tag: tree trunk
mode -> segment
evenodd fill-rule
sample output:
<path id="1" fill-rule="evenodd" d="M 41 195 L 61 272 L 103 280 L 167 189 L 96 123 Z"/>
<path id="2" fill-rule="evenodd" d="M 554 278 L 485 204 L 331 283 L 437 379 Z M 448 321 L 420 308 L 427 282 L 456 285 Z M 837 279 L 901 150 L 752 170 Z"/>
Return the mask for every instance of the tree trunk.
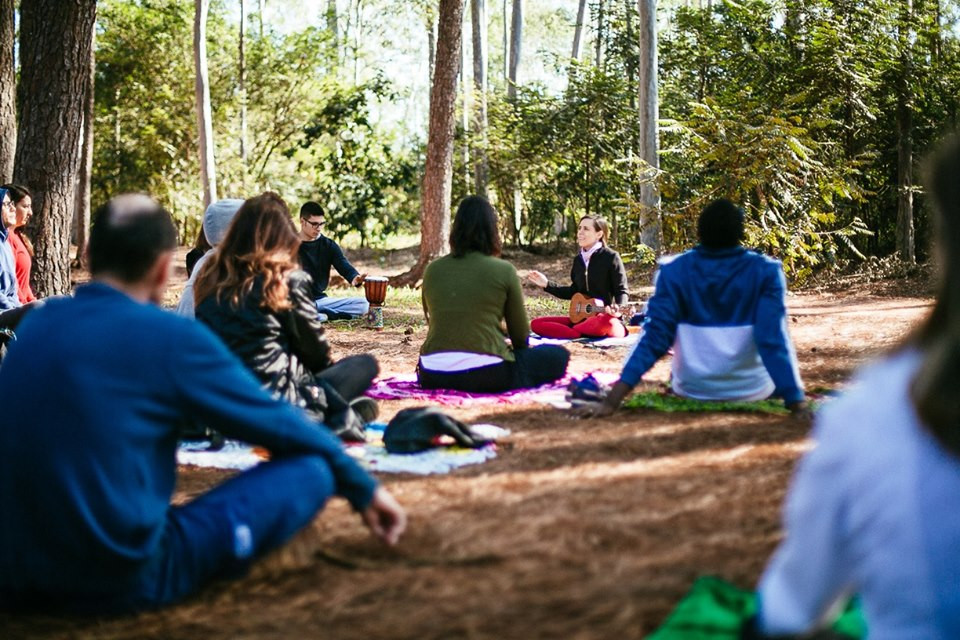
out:
<path id="1" fill-rule="evenodd" d="M 14 180 L 29 187 L 33 194 L 34 219 L 30 226 L 34 240 L 33 288 L 40 298 L 70 291 L 70 230 L 80 152 L 85 90 L 88 79 L 96 12 L 96 0 L 34 0 L 21 3 L 20 20 L 20 122 L 15 160 Z"/>
<path id="2" fill-rule="evenodd" d="M 198 140 L 201 180 L 204 193 L 204 209 L 217 199 L 216 176 L 212 123 L 206 49 L 206 25 L 210 0 L 195 0 L 194 42 L 195 90 L 198 130 Z"/>
<path id="3" fill-rule="evenodd" d="M 466 33 L 461 33 L 460 59 L 459 63 L 460 89 L 462 98 L 461 107 L 461 126 L 463 131 L 462 150 L 462 157 L 464 184 L 464 191 L 469 193 L 472 185 L 472 175 L 470 159 L 470 137 L 471 87 L 467 77 L 467 72 Z M 461 28 L 466 29 L 465 22 Z"/>
<path id="4" fill-rule="evenodd" d="M 244 0 L 240 0 L 240 18 L 238 52 L 240 112 L 240 134 L 239 145 L 242 176 L 241 182 L 242 188 L 246 192 L 248 169 L 248 151 L 247 136 L 248 132 L 247 111 L 247 96 L 245 86 L 245 26 L 246 20 Z"/>
<path id="5" fill-rule="evenodd" d="M 575 61 L 579 61 L 581 54 L 583 29 L 587 0 L 580 0 L 579 3 L 577 16 L 573 43 L 572 48 L 571 59 Z"/>
<path id="6" fill-rule="evenodd" d="M 338 41 L 339 35 L 338 29 L 337 0 L 328 0 L 326 12 L 326 25 L 331 34 L 332 40 L 339 51 Z"/>
<path id="7" fill-rule="evenodd" d="M 410 271 L 395 278 L 394 284 L 413 284 L 419 280 L 427 264 L 434 259 L 447 253 L 449 249 L 452 168 L 457 81 L 462 29 L 463 0 L 439 0 L 439 24 L 435 70 L 430 98 L 430 117 L 425 168 L 422 186 L 421 209 L 421 234 L 420 255 L 418 261 Z"/>
<path id="8" fill-rule="evenodd" d="M 0 0 L 0 181 L 9 182 L 13 176 L 17 136 L 16 115 L 16 80 L 14 64 L 15 31 L 14 18 L 14 0 Z"/>
<path id="9" fill-rule="evenodd" d="M 659 171 L 658 146 L 658 86 L 657 82 L 658 68 L 656 0 L 638 0 L 639 34 L 639 66 L 638 70 L 639 88 L 638 94 L 639 114 L 639 155 L 649 166 L 650 176 L 640 184 L 641 230 L 640 241 L 659 254 L 661 247 L 660 198 L 656 175 Z"/>
<path id="10" fill-rule="evenodd" d="M 477 194 L 486 197 L 489 172 L 489 161 L 487 155 L 487 128 L 488 124 L 487 107 L 487 20 L 485 0 L 471 0 L 473 55 L 473 70 L 474 90 L 476 94 L 476 102 L 473 113 L 474 128 L 479 145 L 474 150 L 474 189 Z"/>
<path id="11" fill-rule="evenodd" d="M 511 20 L 511 29 L 509 59 L 509 74 L 507 88 L 508 99 L 512 101 L 516 99 L 516 95 L 518 78 L 518 72 L 521 56 L 521 49 L 523 25 L 523 0 L 513 0 Z"/>
<path id="12" fill-rule="evenodd" d="M 437 22 L 431 18 L 428 18 L 427 30 L 428 40 L 428 77 L 429 83 L 432 92 L 433 81 L 436 62 L 437 36 Z"/>
<path id="13" fill-rule="evenodd" d="M 899 40 L 900 48 L 900 74 L 897 84 L 897 116 L 898 152 L 897 187 L 898 199 L 896 233 L 897 254 L 902 262 L 915 263 L 915 249 L 913 203 L 913 143 L 912 44 L 912 0 L 902 0 Z"/>
<path id="14" fill-rule="evenodd" d="M 605 35 L 605 7 L 604 0 L 597 0 L 597 27 L 595 45 L 596 68 L 601 69 L 603 61 L 603 42 Z"/>
<path id="15" fill-rule="evenodd" d="M 83 143 L 75 196 L 76 252 L 75 264 L 84 269 L 88 268 L 87 250 L 91 220 L 91 180 L 93 161 L 95 89 L 95 46 L 91 54 L 84 99 L 83 130 Z"/>

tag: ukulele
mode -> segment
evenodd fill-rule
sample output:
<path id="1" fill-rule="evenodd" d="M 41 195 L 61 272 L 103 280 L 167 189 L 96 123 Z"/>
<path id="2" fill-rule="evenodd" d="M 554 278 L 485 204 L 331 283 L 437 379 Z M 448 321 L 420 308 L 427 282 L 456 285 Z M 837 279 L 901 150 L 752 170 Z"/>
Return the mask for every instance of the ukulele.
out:
<path id="1" fill-rule="evenodd" d="M 569 310 L 569 318 L 572 323 L 576 324 L 590 317 L 596 316 L 604 311 L 604 304 L 601 299 L 591 298 L 578 292 L 574 294 L 571 300 Z"/>

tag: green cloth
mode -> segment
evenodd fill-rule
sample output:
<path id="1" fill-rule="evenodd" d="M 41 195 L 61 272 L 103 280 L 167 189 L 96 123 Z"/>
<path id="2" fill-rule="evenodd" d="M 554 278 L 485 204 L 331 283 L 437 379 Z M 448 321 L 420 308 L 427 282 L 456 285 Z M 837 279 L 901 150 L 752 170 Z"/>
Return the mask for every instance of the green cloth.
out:
<path id="1" fill-rule="evenodd" d="M 789 413 L 781 400 L 738 401 L 707 401 L 693 399 L 656 391 L 647 391 L 635 394 L 626 399 L 622 406 L 629 409 L 648 409 L 666 412 L 704 412 L 715 411 L 784 414 Z"/>
<path id="2" fill-rule="evenodd" d="M 513 265 L 501 259 L 470 251 L 463 257 L 444 256 L 427 265 L 422 284 L 422 299 L 429 326 L 428 335 L 421 348 L 422 355 L 440 352 L 459 351 L 495 355 L 509 361 L 515 360 L 512 351 L 506 344 L 500 325 L 505 318 L 508 334 L 514 346 L 526 347 L 529 334 L 529 328 L 520 281 Z"/>
<path id="3" fill-rule="evenodd" d="M 691 589 L 657 630 L 645 640 L 738 640 L 742 624 L 757 613 L 757 598 L 755 592 L 742 590 L 723 580 L 715 577 L 700 577 Z M 853 639 L 863 638 L 866 634 L 866 627 L 857 600 L 852 600 L 831 628 L 834 632 L 844 634 Z"/>

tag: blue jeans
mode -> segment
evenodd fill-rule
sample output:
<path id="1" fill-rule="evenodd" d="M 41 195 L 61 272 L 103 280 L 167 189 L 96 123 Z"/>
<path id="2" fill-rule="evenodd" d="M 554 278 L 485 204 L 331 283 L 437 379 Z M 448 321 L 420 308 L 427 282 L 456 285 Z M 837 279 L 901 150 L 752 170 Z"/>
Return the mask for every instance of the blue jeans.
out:
<path id="1" fill-rule="evenodd" d="M 365 315 L 369 309 L 369 305 L 365 298 L 354 297 L 350 298 L 339 298 L 323 297 L 315 301 L 318 313 L 328 316 L 331 315 L 343 315 L 357 317 Z"/>
<path id="2" fill-rule="evenodd" d="M 334 493 L 335 483 L 327 461 L 316 454 L 285 457 L 264 463 L 235 477 L 185 505 L 170 508 L 163 538 L 154 556 L 142 567 L 131 588 L 112 599 L 75 603 L 80 611 L 91 613 L 120 613 L 156 608 L 176 602 L 196 592 L 213 580 L 240 577 L 255 559 L 280 546 L 311 521 Z"/>

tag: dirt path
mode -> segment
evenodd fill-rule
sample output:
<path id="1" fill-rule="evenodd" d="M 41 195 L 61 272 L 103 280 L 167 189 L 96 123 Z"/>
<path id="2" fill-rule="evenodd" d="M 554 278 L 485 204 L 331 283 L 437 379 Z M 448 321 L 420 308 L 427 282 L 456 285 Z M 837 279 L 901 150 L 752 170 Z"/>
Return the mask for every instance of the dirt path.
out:
<path id="1" fill-rule="evenodd" d="M 808 424 L 781 416 L 733 414 L 670 414 L 638 411 L 591 422 L 573 420 L 554 410 L 534 405 L 451 409 L 461 420 L 493 422 L 513 430 L 496 460 L 440 477 L 386 476 L 382 479 L 410 511 L 410 531 L 395 552 L 374 544 L 342 501 L 335 501 L 293 545 L 264 562 L 245 580 L 210 590 L 171 610 L 118 620 L 92 621 L 0 616 L 0 637 L 69 638 L 182 638 L 203 640 L 246 638 L 513 638 L 641 638 L 656 627 L 697 576 L 714 573 L 745 587 L 753 584 L 778 538 L 780 504 L 795 460 L 808 446 Z M 792 331 L 807 387 L 839 387 L 858 363 L 896 343 L 929 308 L 928 298 L 875 295 L 868 287 L 837 294 L 801 294 L 790 297 Z M 378 355 L 385 373 L 411 372 L 425 331 L 419 327 L 410 335 L 400 325 L 379 333 L 364 330 L 331 331 L 331 339 L 342 355 L 370 350 Z M 625 350 L 602 351 L 573 345 L 572 371 L 617 371 Z M 182 500 L 224 479 L 225 473 L 185 469 L 176 499 Z M 646 377 L 653 383 L 666 382 L 670 364 L 662 362 Z M 415 402 L 384 402 L 385 418 Z"/>

